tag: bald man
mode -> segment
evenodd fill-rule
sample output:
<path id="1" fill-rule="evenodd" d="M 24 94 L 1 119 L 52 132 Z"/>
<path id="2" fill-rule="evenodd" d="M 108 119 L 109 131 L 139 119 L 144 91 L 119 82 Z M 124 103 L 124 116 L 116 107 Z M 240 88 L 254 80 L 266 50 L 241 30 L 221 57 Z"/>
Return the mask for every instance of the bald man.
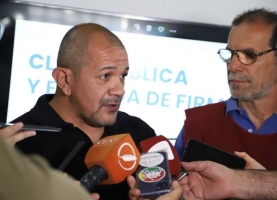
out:
<path id="1" fill-rule="evenodd" d="M 28 112 L 13 121 L 15 122 L 19 121 L 28 124 L 54 126 L 62 129 L 60 133 L 40 132 L 37 131 L 37 135 L 17 143 L 16 146 L 25 153 L 30 154 L 34 153 L 39 154 L 48 160 L 52 167 L 57 168 L 77 144 L 80 141 L 84 141 L 85 145 L 81 149 L 65 168 L 64 171 L 76 179 L 79 180 L 88 170 L 84 162 L 86 154 L 90 147 L 104 137 L 129 132 L 137 146 L 143 140 L 147 139 L 156 135 L 153 129 L 143 121 L 138 118 L 119 111 L 122 98 L 125 92 L 124 90 L 125 78 L 128 74 L 129 68 L 128 56 L 125 48 L 123 44 L 116 35 L 104 27 L 97 24 L 88 23 L 76 25 L 67 32 L 62 40 L 58 53 L 57 66 L 53 71 L 52 75 L 57 85 L 56 91 L 54 95 L 49 94 L 41 96 L 34 107 Z M 114 185 L 98 186 L 95 192 L 100 195 L 101 200 L 122 199 L 120 200 L 128 199 L 129 186 L 125 180 L 124 182 Z"/>

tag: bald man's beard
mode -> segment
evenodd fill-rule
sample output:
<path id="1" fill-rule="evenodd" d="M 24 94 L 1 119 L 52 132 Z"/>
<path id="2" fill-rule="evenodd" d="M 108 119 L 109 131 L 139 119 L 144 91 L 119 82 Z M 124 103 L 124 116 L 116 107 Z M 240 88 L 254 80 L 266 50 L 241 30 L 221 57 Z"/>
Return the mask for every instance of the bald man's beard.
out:
<path id="1" fill-rule="evenodd" d="M 111 104 L 120 105 L 122 98 L 118 97 L 111 99 L 102 99 L 98 108 L 93 114 L 88 117 L 82 116 L 84 117 L 82 117 L 85 122 L 91 126 L 96 127 L 102 127 L 109 126 L 113 125 L 116 121 L 118 111 L 107 111 L 107 113 L 103 111 L 101 111 L 101 107 L 102 108 L 106 105 Z"/>
<path id="2" fill-rule="evenodd" d="M 111 112 L 107 114 L 105 115 L 107 116 L 104 116 L 100 113 L 99 112 L 95 112 L 94 114 L 90 116 L 88 120 L 85 120 L 87 124 L 91 125 L 89 126 L 98 127 L 102 127 L 109 126 L 113 125 L 116 121 L 116 119 L 118 111 L 116 112 Z"/>

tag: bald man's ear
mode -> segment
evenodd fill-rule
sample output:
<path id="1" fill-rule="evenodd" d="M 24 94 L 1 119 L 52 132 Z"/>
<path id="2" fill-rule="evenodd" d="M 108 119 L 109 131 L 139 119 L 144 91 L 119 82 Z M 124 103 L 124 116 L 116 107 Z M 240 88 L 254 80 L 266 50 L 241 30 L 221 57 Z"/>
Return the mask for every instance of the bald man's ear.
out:
<path id="1" fill-rule="evenodd" d="M 70 96 L 71 94 L 71 83 L 73 74 L 71 70 L 67 68 L 64 68 L 58 67 L 53 70 L 52 75 L 56 83 L 58 88 L 67 96 Z"/>

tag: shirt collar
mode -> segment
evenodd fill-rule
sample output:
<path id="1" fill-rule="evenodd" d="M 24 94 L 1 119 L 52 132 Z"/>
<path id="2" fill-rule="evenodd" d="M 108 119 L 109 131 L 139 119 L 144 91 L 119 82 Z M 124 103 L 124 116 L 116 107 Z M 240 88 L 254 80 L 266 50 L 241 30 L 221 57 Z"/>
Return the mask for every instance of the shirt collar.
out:
<path id="1" fill-rule="evenodd" d="M 237 99 L 236 99 L 232 97 L 231 97 L 225 102 L 226 104 L 226 109 L 225 114 L 227 117 L 227 113 L 231 111 L 239 110 L 237 102 Z"/>
<path id="2" fill-rule="evenodd" d="M 54 95 L 50 94 L 44 94 L 46 95 L 42 95 L 38 100 L 35 106 L 33 107 L 32 112 L 33 118 L 36 122 L 36 123 L 45 125 L 49 126 L 60 127 L 65 125 L 69 126 L 67 125 L 73 126 L 73 125 L 64 121 L 49 104 L 49 102 L 53 99 Z"/>

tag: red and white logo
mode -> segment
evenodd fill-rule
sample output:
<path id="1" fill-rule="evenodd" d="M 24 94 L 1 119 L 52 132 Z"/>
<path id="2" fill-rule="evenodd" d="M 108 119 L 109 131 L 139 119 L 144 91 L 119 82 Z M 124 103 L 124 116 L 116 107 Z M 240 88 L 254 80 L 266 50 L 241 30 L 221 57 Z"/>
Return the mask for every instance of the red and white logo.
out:
<path id="1" fill-rule="evenodd" d="M 174 158 L 174 156 L 169 144 L 168 143 L 167 141 L 162 141 L 158 143 L 151 147 L 148 151 L 149 152 L 154 152 L 163 151 L 167 152 L 168 158 L 168 160 L 173 160 Z"/>
<path id="2" fill-rule="evenodd" d="M 128 143 L 124 143 L 119 147 L 118 152 L 118 161 L 120 166 L 125 170 L 132 170 L 136 165 L 138 159 L 137 158 L 134 150 L 132 146 Z"/>

